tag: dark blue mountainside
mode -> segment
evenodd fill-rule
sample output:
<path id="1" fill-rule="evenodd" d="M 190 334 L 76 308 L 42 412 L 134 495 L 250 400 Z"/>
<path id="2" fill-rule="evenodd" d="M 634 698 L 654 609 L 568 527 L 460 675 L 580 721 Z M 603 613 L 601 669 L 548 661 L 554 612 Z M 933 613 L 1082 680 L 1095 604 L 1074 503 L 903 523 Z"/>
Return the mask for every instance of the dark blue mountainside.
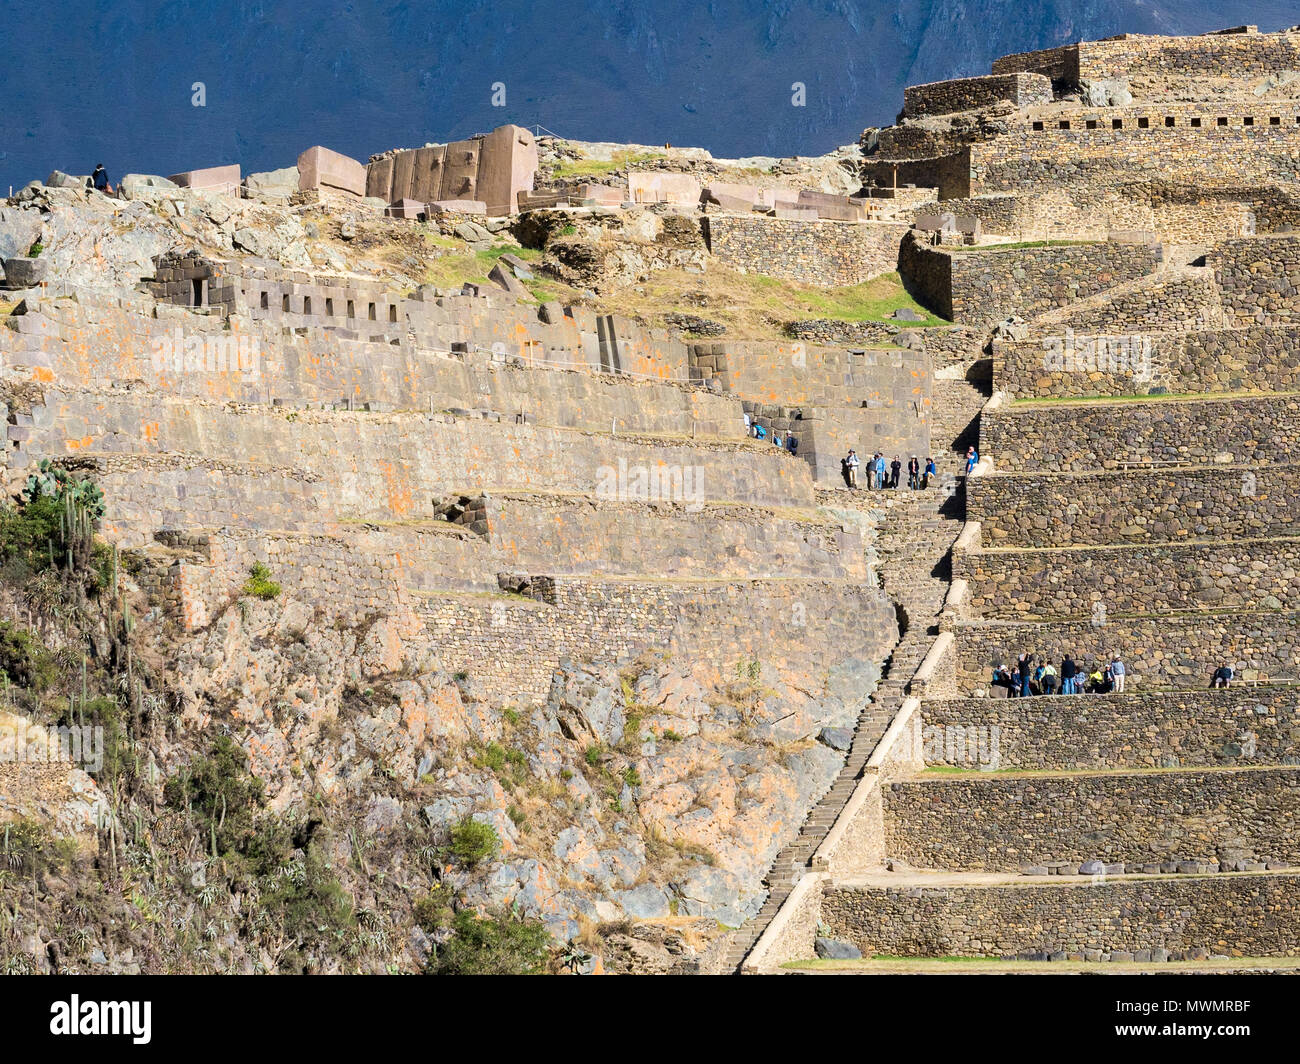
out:
<path id="1" fill-rule="evenodd" d="M 997 55 L 1123 32 L 1195 33 L 1247 21 L 1271 31 L 1298 21 L 1295 0 L 1173 0 L 1155 4 L 1134 0 L 571 0 L 532 3 L 527 0 L 319 0 L 309 3 L 280 0 L 43 0 L 6 3 L 0 31 L 7 59 L 0 71 L 0 194 L 57 168 L 84 173 L 101 160 L 115 177 L 126 171 L 163 173 L 236 161 L 249 171 L 292 165 L 299 150 L 317 142 L 359 158 L 388 148 L 463 137 L 511 121 L 580 139 L 704 146 L 719 156 L 817 154 L 855 139 L 863 127 L 891 122 L 906 84 L 986 72 Z M 790 105 L 794 82 L 806 84 L 807 106 Z M 491 106 L 493 83 L 505 84 L 506 107 Z M 206 107 L 191 106 L 195 82 L 206 87 Z"/>

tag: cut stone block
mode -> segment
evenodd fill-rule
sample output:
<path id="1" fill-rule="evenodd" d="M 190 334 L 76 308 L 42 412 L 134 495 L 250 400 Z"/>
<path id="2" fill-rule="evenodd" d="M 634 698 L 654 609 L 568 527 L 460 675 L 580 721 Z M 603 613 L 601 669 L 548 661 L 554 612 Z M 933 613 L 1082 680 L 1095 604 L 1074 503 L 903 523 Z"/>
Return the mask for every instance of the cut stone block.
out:
<path id="1" fill-rule="evenodd" d="M 243 186 L 249 198 L 287 199 L 299 190 L 300 176 L 298 169 L 294 166 L 271 171 L 248 174 L 243 178 Z"/>
<path id="2" fill-rule="evenodd" d="M 385 211 L 386 215 L 396 218 L 415 220 L 425 213 L 426 208 L 424 203 L 416 200 L 404 198 L 396 201 L 388 206 Z"/>
<path id="3" fill-rule="evenodd" d="M 323 187 L 334 188 L 363 198 L 366 194 L 366 168 L 360 162 L 321 146 L 313 146 L 298 156 L 299 190 L 318 190 Z"/>
<path id="4" fill-rule="evenodd" d="M 200 190 L 215 191 L 236 195 L 241 185 L 241 174 L 239 165 L 225 165 L 201 169 L 172 175 L 168 179 L 179 187 Z"/>

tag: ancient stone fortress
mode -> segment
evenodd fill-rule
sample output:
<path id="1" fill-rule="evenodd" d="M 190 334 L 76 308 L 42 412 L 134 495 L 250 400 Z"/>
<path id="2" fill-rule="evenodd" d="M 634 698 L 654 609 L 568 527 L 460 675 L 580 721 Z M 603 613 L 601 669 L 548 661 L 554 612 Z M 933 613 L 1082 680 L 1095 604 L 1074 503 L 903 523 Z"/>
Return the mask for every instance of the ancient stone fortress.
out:
<path id="1" fill-rule="evenodd" d="M 100 534 L 123 551 L 156 631 L 180 647 L 193 727 L 221 717 L 203 686 L 249 620 L 242 589 L 253 565 L 266 565 L 315 630 L 360 631 L 357 669 L 401 683 L 401 700 L 365 726 L 406 774 L 449 788 L 420 814 L 439 827 L 464 808 L 496 825 L 507 846 L 481 902 L 518 902 L 566 938 L 579 922 L 692 916 L 739 930 L 714 940 L 701 967 L 762 972 L 821 953 L 1164 963 L 1222 956 L 1293 957 L 1300 946 L 1295 886 L 1300 505 L 1291 470 L 1300 433 L 1300 31 L 1263 35 L 1249 27 L 1191 38 L 1116 38 L 998 60 L 989 76 L 908 88 L 898 126 L 865 132 L 859 153 L 828 160 L 818 179 L 746 176 L 686 155 L 631 161 L 596 180 L 565 177 L 531 133 L 513 125 L 465 142 L 386 152 L 363 163 L 315 146 L 284 170 L 242 176 L 232 167 L 123 179 L 123 201 L 107 201 L 64 173 L 22 191 L 0 216 L 11 308 L 0 331 L 11 495 L 46 458 L 97 481 L 107 500 Z M 807 319 L 778 340 L 710 334 L 685 314 L 653 321 L 618 311 L 620 297 L 658 274 L 727 271 L 832 288 L 898 273 L 909 294 L 949 325 L 910 329 L 886 320 Z M 535 763 L 571 799 L 583 783 L 561 773 L 566 742 L 623 743 L 621 707 L 644 725 L 612 819 L 571 825 L 542 858 L 524 856 L 499 786 L 470 793 L 437 740 L 495 741 L 518 706 L 549 728 Z M 341 764 L 304 767 L 255 674 L 225 723 L 285 806 L 319 767 L 324 789 L 351 786 Z M 366 256 L 430 231 L 482 251 L 504 233 L 541 258 L 497 257 L 485 284 L 431 285 Z M 1129 668 L 1125 693 L 997 699 L 991 671 L 1026 652 L 1098 666 L 1117 653 Z M 936 457 L 939 473 L 920 491 L 847 491 L 839 460 L 849 451 Z M 656 879 L 627 822 L 631 808 L 674 846 L 713 848 L 718 861 Z M 535 269 L 584 293 L 568 305 L 534 294 Z M 310 248 L 298 211 L 341 243 Z M 694 733 L 663 724 L 685 705 L 699 708 Z M 631 666 L 659 654 L 655 682 Z M 1207 689 L 1224 663 L 1239 682 Z"/>
<path id="2" fill-rule="evenodd" d="M 1216 958 L 1293 958 L 1300 948 L 1296 887 L 1297 738 L 1300 498 L 1294 489 L 1300 296 L 1295 212 L 1300 179 L 1300 28 L 1273 35 L 1243 27 L 1193 38 L 1122 37 L 997 60 L 990 76 L 909 88 L 898 127 L 866 133 L 865 181 L 929 186 L 940 200 L 901 245 L 900 270 L 923 302 L 956 322 L 991 331 L 992 396 L 978 416 L 979 465 L 965 483 L 965 524 L 950 553 L 952 583 L 926 658 L 906 684 L 907 697 L 850 798 L 745 964 L 752 971 L 813 954 L 841 956 L 1026 958 L 1077 966 L 1120 961 L 1151 969 L 1230 963 Z M 1090 674 L 1118 655 L 1127 668 L 1125 692 L 1005 699 L 992 671 L 1028 652 L 1059 665 L 1068 653 Z M 1231 687 L 1210 689 L 1212 673 L 1225 664 L 1236 670 Z"/>

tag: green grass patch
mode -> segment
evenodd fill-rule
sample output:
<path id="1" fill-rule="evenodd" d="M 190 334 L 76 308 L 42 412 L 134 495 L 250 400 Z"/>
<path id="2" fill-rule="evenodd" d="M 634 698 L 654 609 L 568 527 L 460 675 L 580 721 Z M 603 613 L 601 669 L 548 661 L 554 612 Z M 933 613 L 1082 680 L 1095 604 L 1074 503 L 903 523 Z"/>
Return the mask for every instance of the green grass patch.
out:
<path id="1" fill-rule="evenodd" d="M 668 157 L 662 152 L 635 152 L 625 150 L 613 153 L 609 160 L 585 159 L 565 159 L 553 168 L 552 174 L 554 178 L 591 177 L 607 176 L 632 166 Z"/>
<path id="2" fill-rule="evenodd" d="M 799 293 L 800 309 L 807 308 L 813 312 L 810 316 L 830 318 L 848 321 L 893 321 L 891 315 L 899 309 L 909 309 L 922 317 L 921 321 L 903 323 L 910 327 L 930 327 L 951 324 L 933 314 L 910 296 L 905 289 L 896 271 L 853 286 L 825 289 L 807 289 Z M 783 285 L 779 280 L 763 278 L 775 286 Z"/>

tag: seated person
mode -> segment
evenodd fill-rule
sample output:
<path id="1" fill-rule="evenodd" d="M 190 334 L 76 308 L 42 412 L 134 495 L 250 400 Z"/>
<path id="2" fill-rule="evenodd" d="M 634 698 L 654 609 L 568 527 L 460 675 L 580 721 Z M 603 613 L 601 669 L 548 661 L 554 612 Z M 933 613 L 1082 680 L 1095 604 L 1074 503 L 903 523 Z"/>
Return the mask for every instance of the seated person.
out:
<path id="1" fill-rule="evenodd" d="M 1229 688 L 1234 676 L 1234 672 L 1232 668 L 1225 663 L 1220 666 L 1213 674 L 1211 685 L 1212 688 Z"/>

